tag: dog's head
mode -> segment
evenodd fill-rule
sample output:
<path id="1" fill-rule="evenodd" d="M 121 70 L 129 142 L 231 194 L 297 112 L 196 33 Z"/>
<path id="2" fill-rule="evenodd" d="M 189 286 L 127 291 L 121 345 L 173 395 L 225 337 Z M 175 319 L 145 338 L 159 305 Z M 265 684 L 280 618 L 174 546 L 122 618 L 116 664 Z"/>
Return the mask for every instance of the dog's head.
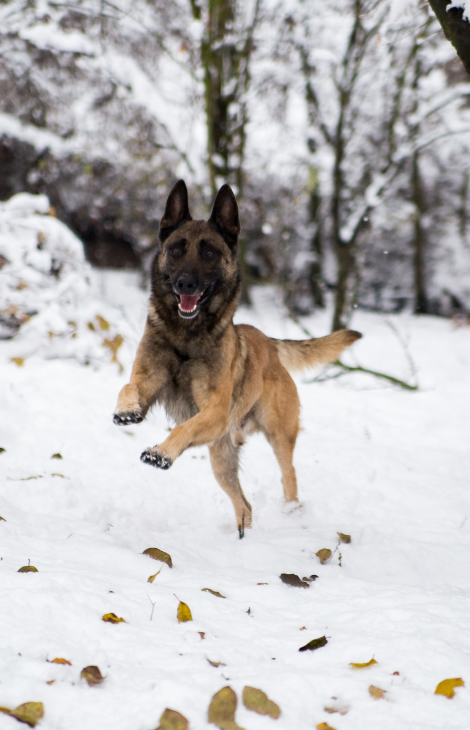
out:
<path id="1" fill-rule="evenodd" d="M 161 250 L 155 260 L 153 279 L 153 295 L 184 320 L 203 319 L 205 314 L 215 316 L 224 305 L 235 298 L 239 287 L 240 277 L 237 259 L 237 241 L 240 228 L 237 202 L 230 187 L 226 184 L 218 191 L 209 221 L 193 221 L 189 211 L 187 187 L 182 179 L 175 184 L 169 195 L 160 225 Z"/>

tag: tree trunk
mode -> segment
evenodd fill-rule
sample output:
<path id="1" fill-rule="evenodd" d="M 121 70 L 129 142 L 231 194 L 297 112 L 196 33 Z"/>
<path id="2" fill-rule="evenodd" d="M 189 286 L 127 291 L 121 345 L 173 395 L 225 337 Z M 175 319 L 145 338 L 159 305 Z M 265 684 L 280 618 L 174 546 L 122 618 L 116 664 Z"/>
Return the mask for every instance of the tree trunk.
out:
<path id="1" fill-rule="evenodd" d="M 413 201 L 415 205 L 416 213 L 414 228 L 414 253 L 413 257 L 414 271 L 415 305 L 414 309 L 415 313 L 428 313 L 429 309 L 428 300 L 426 294 L 425 259 L 425 232 L 422 225 L 422 218 L 424 211 L 424 205 L 422 185 L 419 167 L 419 157 L 418 152 L 413 153 L 412 170 L 412 183 Z"/>
<path id="2" fill-rule="evenodd" d="M 445 36 L 452 44 L 456 50 L 467 72 L 470 77 L 470 24 L 467 20 L 463 19 L 463 10 L 458 8 L 447 9 L 450 4 L 450 0 L 428 0 L 437 18 L 443 29 Z"/>
<path id="3" fill-rule="evenodd" d="M 345 244 L 337 240 L 335 248 L 338 267 L 337 281 L 334 313 L 332 325 L 332 331 L 347 328 L 352 310 L 354 306 L 357 294 L 357 279 L 356 256 L 355 244 Z"/>

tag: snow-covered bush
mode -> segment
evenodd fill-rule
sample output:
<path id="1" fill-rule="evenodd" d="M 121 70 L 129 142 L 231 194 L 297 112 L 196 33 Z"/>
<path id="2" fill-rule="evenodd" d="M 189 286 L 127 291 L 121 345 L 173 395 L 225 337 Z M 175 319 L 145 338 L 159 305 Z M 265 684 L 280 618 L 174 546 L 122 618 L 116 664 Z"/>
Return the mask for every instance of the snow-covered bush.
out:
<path id="1" fill-rule="evenodd" d="M 123 342 L 127 325 L 118 311 L 94 297 L 90 279 L 91 267 L 85 260 L 82 243 L 64 224 L 57 220 L 46 196 L 21 193 L 0 205 L 0 339 L 14 340 L 14 344 L 1 348 L 20 365 L 30 355 L 39 354 L 47 358 L 65 357 L 76 358 L 82 363 L 117 362 L 117 351 Z"/>

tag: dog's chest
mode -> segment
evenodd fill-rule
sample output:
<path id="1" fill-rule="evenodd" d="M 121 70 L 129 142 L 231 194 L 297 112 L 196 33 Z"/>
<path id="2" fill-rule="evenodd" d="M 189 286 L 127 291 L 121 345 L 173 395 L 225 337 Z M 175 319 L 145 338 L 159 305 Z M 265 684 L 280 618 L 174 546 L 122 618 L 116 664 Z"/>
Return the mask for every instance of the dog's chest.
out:
<path id="1" fill-rule="evenodd" d="M 180 360 L 174 362 L 169 365 L 165 384 L 161 390 L 158 399 L 160 403 L 165 409 L 168 415 L 178 424 L 184 422 L 198 413 L 198 409 L 193 397 L 192 383 L 197 369 L 193 361 L 189 360 Z"/>

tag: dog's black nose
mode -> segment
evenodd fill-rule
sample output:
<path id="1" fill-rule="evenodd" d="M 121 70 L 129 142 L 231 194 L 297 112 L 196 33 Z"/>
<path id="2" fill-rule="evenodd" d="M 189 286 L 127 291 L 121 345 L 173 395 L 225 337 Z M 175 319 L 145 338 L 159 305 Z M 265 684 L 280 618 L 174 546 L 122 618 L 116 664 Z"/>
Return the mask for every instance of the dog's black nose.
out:
<path id="1" fill-rule="evenodd" d="M 178 294 L 183 295 L 193 295 L 196 293 L 198 286 L 198 279 L 197 274 L 193 273 L 191 274 L 183 273 L 177 278 L 176 283 L 176 289 Z"/>

